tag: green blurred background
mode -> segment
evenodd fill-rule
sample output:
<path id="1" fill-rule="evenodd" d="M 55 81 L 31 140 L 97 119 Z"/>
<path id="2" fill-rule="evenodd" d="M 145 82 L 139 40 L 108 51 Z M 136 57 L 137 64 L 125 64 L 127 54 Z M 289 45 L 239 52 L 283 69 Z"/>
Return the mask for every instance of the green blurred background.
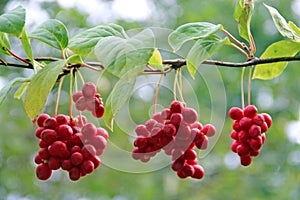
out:
<path id="1" fill-rule="evenodd" d="M 199 155 L 199 163 L 205 168 L 206 174 L 203 180 L 179 179 L 169 166 L 169 159 L 161 156 L 151 164 L 142 164 L 130 158 L 133 136 L 133 124 L 143 123 L 149 118 L 152 108 L 152 99 L 157 77 L 151 76 L 140 80 L 129 101 L 118 115 L 115 130 L 110 136 L 108 147 L 102 159 L 103 163 L 93 174 L 85 176 L 76 182 L 69 181 L 66 172 L 56 171 L 46 183 L 35 178 L 35 166 L 33 158 L 38 149 L 38 142 L 34 134 L 34 127 L 26 115 L 22 102 L 13 98 L 15 87 L 0 108 L 0 199 L 20 199 L 24 200 L 39 199 L 112 199 L 116 200 L 151 199 L 184 199 L 188 200 L 201 199 L 221 200 L 226 199 L 288 199 L 295 200 L 300 199 L 300 112 L 299 101 L 300 95 L 299 62 L 289 63 L 285 73 L 271 81 L 252 80 L 252 103 L 256 105 L 261 112 L 268 112 L 273 118 L 273 126 L 268 130 L 266 142 L 263 147 L 260 156 L 254 159 L 250 167 L 239 166 L 237 158 L 230 150 L 231 140 L 229 136 L 232 121 L 224 117 L 230 106 L 241 106 L 239 85 L 241 69 L 210 66 L 202 65 L 194 81 L 184 72 L 185 84 L 184 96 L 189 106 L 195 108 L 200 114 L 200 122 L 207 123 L 213 121 L 219 123 L 217 136 L 212 142 L 211 150 Z M 195 0 L 90 0 L 86 1 L 74 0 L 61 1 L 49 0 L 28 0 L 13 1 L 1 0 L 0 5 L 0 13 L 11 9 L 18 5 L 23 5 L 27 10 L 27 27 L 29 31 L 48 18 L 56 18 L 65 23 L 72 36 L 85 29 L 99 24 L 113 22 L 122 25 L 126 30 L 138 28 L 153 27 L 173 29 L 184 23 L 199 21 L 206 21 L 222 25 L 238 38 L 236 21 L 232 17 L 236 1 L 228 0 L 199 1 Z M 300 0 L 257 0 L 251 27 L 256 43 L 258 57 L 270 43 L 284 39 L 277 32 L 263 3 L 276 7 L 286 19 L 293 21 L 300 26 Z M 113 84 L 116 80 L 112 77 L 95 73 L 88 70 L 82 70 L 86 80 L 90 80 L 98 83 L 98 90 L 102 93 L 104 102 Z M 173 79 L 172 72 L 164 78 L 164 87 L 161 88 L 158 101 L 160 109 L 168 106 L 172 98 L 171 88 Z M 13 78 L 20 76 L 30 77 L 33 71 L 4 67 L 0 68 L 0 87 Z M 213 59 L 229 61 L 243 61 L 243 57 L 233 49 L 225 47 Z M 33 40 L 34 56 L 58 56 L 57 52 Z M 60 113 L 68 114 L 68 88 L 66 83 L 61 98 Z M 51 114 L 54 109 L 55 88 L 48 101 L 44 111 Z M 12 39 L 14 51 L 24 56 L 20 44 Z M 103 127 L 103 120 L 97 121 L 88 116 L 91 121 Z"/>

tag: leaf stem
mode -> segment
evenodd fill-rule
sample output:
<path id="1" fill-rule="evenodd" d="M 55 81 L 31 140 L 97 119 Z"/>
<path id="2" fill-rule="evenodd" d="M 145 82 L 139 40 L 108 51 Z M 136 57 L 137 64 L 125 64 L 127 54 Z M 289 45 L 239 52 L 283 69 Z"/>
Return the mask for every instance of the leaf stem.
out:
<path id="1" fill-rule="evenodd" d="M 245 51 L 236 45 L 237 44 L 230 43 L 230 47 L 231 46 L 243 54 L 246 58 L 247 61 L 249 57 L 249 56 Z"/>
<path id="2" fill-rule="evenodd" d="M 250 52 L 249 48 L 248 47 L 245 43 L 241 42 L 237 39 L 225 29 L 223 28 L 220 30 L 227 35 L 232 41 L 244 49 L 248 52 Z"/>
<path id="3" fill-rule="evenodd" d="M 73 67 L 70 72 L 70 79 L 69 94 L 69 113 L 71 120 L 73 117 L 73 107 L 72 103 L 73 87 Z"/>
<path id="4" fill-rule="evenodd" d="M 83 85 L 85 83 L 84 79 L 80 71 L 78 70 L 76 71 L 80 78 Z"/>
<path id="5" fill-rule="evenodd" d="M 183 96 L 183 91 L 182 93 L 183 88 L 182 73 L 182 72 L 179 68 L 179 81 L 177 81 L 178 89 L 180 97 L 180 101 L 183 103 L 185 103 Z"/>
<path id="6" fill-rule="evenodd" d="M 5 48 L 6 51 L 15 58 L 20 61 L 27 64 L 31 65 L 31 63 L 27 60 L 17 55 L 9 49 L 7 48 Z"/>
<path id="7" fill-rule="evenodd" d="M 248 94 L 247 92 L 248 98 L 248 105 L 252 104 L 251 103 L 251 84 L 252 72 L 252 68 L 253 70 L 252 65 L 249 69 L 248 80 L 248 90 L 247 88 L 248 92 L 247 90 Z"/>
<path id="8" fill-rule="evenodd" d="M 154 106 L 153 110 L 153 114 L 156 113 L 157 102 L 158 94 L 161 83 L 163 77 L 163 73 L 160 77 L 156 87 L 154 99 L 153 106 Z"/>
<path id="9" fill-rule="evenodd" d="M 176 96 L 177 90 L 176 92 L 178 77 L 178 72 L 179 71 L 175 70 L 175 75 L 173 87 L 173 94 L 174 100 L 177 100 L 177 94 Z"/>
<path id="10" fill-rule="evenodd" d="M 62 86 L 64 78 L 65 77 L 62 77 L 59 83 L 57 94 L 56 99 L 56 101 L 54 113 L 54 117 L 56 117 L 58 112 L 59 101 L 61 93 Z"/>
<path id="11" fill-rule="evenodd" d="M 241 77 L 240 88 L 241 86 L 241 101 L 242 109 L 246 108 L 245 107 L 244 92 L 244 80 L 245 68 L 242 68 Z"/>

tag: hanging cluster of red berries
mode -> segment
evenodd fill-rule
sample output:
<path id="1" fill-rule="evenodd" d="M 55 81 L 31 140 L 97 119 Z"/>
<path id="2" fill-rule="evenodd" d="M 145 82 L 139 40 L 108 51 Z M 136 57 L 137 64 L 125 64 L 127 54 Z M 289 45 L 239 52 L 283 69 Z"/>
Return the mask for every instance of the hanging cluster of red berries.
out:
<path id="1" fill-rule="evenodd" d="M 135 147 L 132 152 L 132 155 L 134 159 L 144 162 L 148 161 L 162 149 L 163 149 L 166 154 L 171 156 L 172 160 L 172 169 L 177 172 L 177 175 L 181 178 L 191 177 L 193 178 L 200 179 L 205 175 L 202 166 L 198 165 L 197 154 L 194 149 L 195 145 L 198 149 L 203 150 L 208 147 L 208 137 L 215 135 L 215 127 L 209 124 L 204 126 L 199 122 L 197 121 L 198 117 L 197 113 L 194 109 L 186 107 L 179 101 L 174 101 L 170 104 L 170 108 L 165 109 L 160 112 L 154 114 L 151 119 L 146 122 L 145 125 L 138 125 L 135 130 L 137 137 L 134 142 Z"/>
<path id="2" fill-rule="evenodd" d="M 236 153 L 240 156 L 240 161 L 242 165 L 247 166 L 251 164 L 252 160 L 252 156 L 258 156 L 260 152 L 262 146 L 265 141 L 266 137 L 265 133 L 272 124 L 272 118 L 266 113 L 258 114 L 257 108 L 253 105 L 249 105 L 243 110 L 237 107 L 233 107 L 229 110 L 228 114 L 230 118 L 234 120 L 232 127 L 233 127 L 233 131 L 231 133 L 231 137 L 234 141 L 231 146 L 232 151 Z"/>
<path id="3" fill-rule="evenodd" d="M 84 121 L 85 116 L 77 116 L 79 117 L 71 120 L 70 117 L 61 114 L 55 117 L 51 117 L 47 114 L 40 114 L 37 121 L 39 127 L 36 131 L 36 137 L 39 138 L 39 146 L 41 148 L 35 157 L 35 163 L 38 164 L 36 170 L 36 174 L 39 179 L 46 180 L 51 177 L 52 171 L 60 168 L 69 172 L 69 178 L 74 181 L 79 179 L 80 177 L 91 173 L 100 165 L 101 161 L 97 156 L 99 156 L 103 153 L 107 142 L 108 134 L 104 128 L 96 128 L 93 124 L 89 123 L 82 126 L 79 122 Z M 83 118 L 83 120 L 77 120 L 79 118 Z"/>
<path id="4" fill-rule="evenodd" d="M 93 116 L 97 118 L 101 118 L 103 116 L 104 112 L 104 107 L 99 93 L 96 93 L 96 87 L 92 82 L 88 82 L 83 85 L 82 90 L 73 94 L 73 100 L 75 104 L 75 106 L 78 111 L 82 111 L 86 110 L 90 111 L 93 115 Z"/>

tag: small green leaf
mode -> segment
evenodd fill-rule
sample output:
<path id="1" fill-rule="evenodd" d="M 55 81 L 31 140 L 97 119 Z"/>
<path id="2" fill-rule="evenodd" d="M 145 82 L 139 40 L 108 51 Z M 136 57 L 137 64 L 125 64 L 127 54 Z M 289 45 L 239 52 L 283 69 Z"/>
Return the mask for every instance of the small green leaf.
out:
<path id="1" fill-rule="evenodd" d="M 99 41 L 101 39 L 105 37 L 111 36 L 115 36 L 123 38 L 127 37 L 125 32 L 123 28 L 121 26 L 114 24 L 109 24 L 105 25 L 100 25 L 87 30 L 75 36 L 70 40 L 69 47 L 73 52 L 82 56 L 89 56 L 93 51 L 96 45 Z"/>
<path id="2" fill-rule="evenodd" d="M 300 50 L 300 43 L 298 42 L 284 40 L 272 44 L 267 48 L 260 58 L 264 59 L 265 58 L 275 58 L 280 57 L 295 56 Z M 278 76 L 283 72 L 286 67 L 288 63 L 289 62 L 278 62 L 276 63 L 262 64 L 255 67 L 254 73 L 253 75 L 253 79 L 264 79 L 262 80 L 272 79 Z"/>
<path id="3" fill-rule="evenodd" d="M 300 41 L 300 30 L 298 26 L 291 21 L 289 21 L 288 24 L 292 30 L 293 30 L 296 37 L 296 41 Z"/>
<path id="4" fill-rule="evenodd" d="M 113 129 L 113 122 L 116 115 L 131 95 L 132 91 L 133 91 L 136 81 L 136 79 L 134 79 L 129 82 L 127 82 L 122 79 L 121 79 L 114 85 L 113 89 L 107 99 L 105 106 L 104 121 L 107 127 L 109 127 L 112 131 Z"/>
<path id="5" fill-rule="evenodd" d="M 283 37 L 290 38 L 288 39 L 295 40 L 295 35 L 293 30 L 289 25 L 283 16 L 274 8 L 265 4 L 266 9 L 267 8 L 271 15 L 274 23 L 277 29 Z"/>
<path id="6" fill-rule="evenodd" d="M 31 82 L 24 82 L 17 90 L 14 95 L 14 98 L 17 99 L 21 99 L 22 95 L 23 95 L 27 88 L 30 83 Z"/>
<path id="7" fill-rule="evenodd" d="M 67 29 L 63 23 L 55 19 L 50 19 L 45 22 L 38 27 L 32 32 L 29 35 L 30 38 L 36 39 L 49 45 L 57 49 L 61 50 L 65 49 L 68 45 L 68 33 Z"/>
<path id="8" fill-rule="evenodd" d="M 238 25 L 239 35 L 249 42 L 250 42 L 250 34 L 251 36 L 250 25 L 251 19 L 254 9 L 254 0 L 238 0 L 235 10 L 234 15 L 234 17 L 238 23 Z"/>
<path id="9" fill-rule="evenodd" d="M 18 84 L 22 83 L 28 80 L 28 78 L 25 78 L 19 77 L 17 78 L 16 78 L 8 82 L 0 91 L 0 106 L 3 103 L 8 94 L 15 85 Z"/>
<path id="10" fill-rule="evenodd" d="M 10 34 L 14 36 L 18 37 L 21 35 L 23 28 L 25 24 L 25 10 L 23 7 L 19 6 L 14 9 L 8 12 L 1 15 L 0 18 L 0 31 L 3 32 Z"/>
<path id="11" fill-rule="evenodd" d="M 147 64 L 152 54 L 154 47 L 154 38 L 153 33 L 150 29 L 146 29 L 131 38 L 126 39 L 114 36 L 105 37 L 99 41 L 95 48 L 95 54 L 97 58 L 104 66 L 107 71 L 120 78 L 125 78 L 123 79 L 129 80 L 137 76 Z M 127 73 L 130 71 L 132 73 Z"/>
<path id="12" fill-rule="evenodd" d="M 195 74 L 197 69 L 201 64 L 203 62 L 209 58 L 216 52 L 226 43 L 228 42 L 228 38 L 222 39 L 215 35 L 209 37 L 208 38 L 200 39 L 195 43 L 189 52 L 186 59 L 187 61 L 187 68 L 192 78 L 195 78 Z"/>
<path id="13" fill-rule="evenodd" d="M 50 63 L 40 70 L 38 72 L 32 79 L 26 91 L 24 102 L 24 106 L 28 116 L 32 121 L 37 115 L 39 115 L 41 111 L 44 106 L 49 94 L 54 86 L 56 82 L 58 76 L 62 71 L 62 70 L 66 63 L 66 60 L 59 60 L 61 61 L 56 61 Z"/>
<path id="14" fill-rule="evenodd" d="M 29 39 L 26 32 L 25 27 L 22 32 L 21 40 L 23 47 L 24 50 L 28 58 L 33 65 L 35 73 L 36 74 L 39 69 L 39 68 L 36 67 L 35 62 L 33 58 L 32 52 Z"/>
<path id="15" fill-rule="evenodd" d="M 0 32 L 0 54 L 5 54 L 9 55 L 9 54 L 4 48 L 10 49 L 10 44 L 9 39 L 6 33 Z"/>
<path id="16" fill-rule="evenodd" d="M 197 22 L 193 23 L 188 23 L 180 26 L 174 31 L 169 35 L 168 40 L 169 44 L 170 44 L 174 51 L 177 51 L 184 43 L 189 41 L 192 40 L 204 38 L 209 36 L 215 33 L 223 27 L 219 24 L 217 25 L 206 22 Z"/>
<path id="17" fill-rule="evenodd" d="M 77 55 L 73 55 L 71 56 L 67 59 L 67 63 L 83 63 L 83 61 L 81 57 L 82 56 Z"/>
<path id="18" fill-rule="evenodd" d="M 150 66 L 151 66 L 157 69 L 162 70 L 163 70 L 163 66 L 162 59 L 161 55 L 158 49 L 156 48 L 155 48 L 151 57 L 148 62 Z"/>

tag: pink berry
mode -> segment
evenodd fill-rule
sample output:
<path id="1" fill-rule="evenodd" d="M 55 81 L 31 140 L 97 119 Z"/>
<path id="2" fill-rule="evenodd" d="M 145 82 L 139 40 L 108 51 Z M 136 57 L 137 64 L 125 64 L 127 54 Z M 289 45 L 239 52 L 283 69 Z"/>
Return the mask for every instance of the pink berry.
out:
<path id="1" fill-rule="evenodd" d="M 103 137 L 107 140 L 108 140 L 109 135 L 107 131 L 103 128 L 99 127 L 98 129 L 97 127 L 97 133 L 95 134 Z"/>
<path id="2" fill-rule="evenodd" d="M 94 96 L 96 92 L 96 85 L 95 87 L 94 83 L 90 82 L 88 82 L 84 84 L 82 88 L 82 93 L 85 98 L 90 98 L 94 97 Z"/>
<path id="3" fill-rule="evenodd" d="M 184 108 L 182 111 L 183 120 L 186 122 L 191 124 L 197 121 L 198 117 L 198 115 L 196 111 L 194 109 L 190 108 Z"/>
<path id="4" fill-rule="evenodd" d="M 75 93 L 72 95 L 72 98 L 73 102 L 77 103 L 75 102 L 77 102 L 79 98 L 83 96 L 82 91 L 79 91 Z"/>
<path id="5" fill-rule="evenodd" d="M 84 158 L 89 159 L 92 157 L 94 157 L 96 154 L 96 150 L 94 146 L 90 144 L 86 144 L 82 149 L 82 156 L 83 154 Z"/>
<path id="6" fill-rule="evenodd" d="M 203 127 L 202 131 L 207 137 L 211 137 L 215 135 L 216 131 L 215 127 L 214 126 L 210 124 L 207 124 Z"/>
<path id="7" fill-rule="evenodd" d="M 91 123 L 89 123 L 85 125 L 84 126 L 82 129 L 82 133 L 84 137 L 85 138 L 89 138 L 87 139 L 92 138 L 95 136 L 96 136 L 97 132 L 97 129 L 95 125 Z"/>
<path id="8" fill-rule="evenodd" d="M 105 149 L 107 144 L 107 142 L 105 138 L 99 135 L 95 136 L 90 142 L 90 144 L 92 144 L 95 148 L 96 150 L 101 149 Z"/>
<path id="9" fill-rule="evenodd" d="M 137 125 L 135 129 L 135 131 L 137 135 L 138 136 L 142 136 L 147 137 L 151 134 L 150 133 L 146 127 L 147 126 L 140 124 L 142 125 Z"/>
<path id="10" fill-rule="evenodd" d="M 170 109 L 163 109 L 161 112 L 161 116 L 163 120 L 167 120 L 170 119 L 171 112 Z"/>
<path id="11" fill-rule="evenodd" d="M 77 110 L 82 111 L 86 109 L 87 107 L 86 99 L 82 96 L 83 97 L 81 97 L 76 101 L 75 106 Z"/>

